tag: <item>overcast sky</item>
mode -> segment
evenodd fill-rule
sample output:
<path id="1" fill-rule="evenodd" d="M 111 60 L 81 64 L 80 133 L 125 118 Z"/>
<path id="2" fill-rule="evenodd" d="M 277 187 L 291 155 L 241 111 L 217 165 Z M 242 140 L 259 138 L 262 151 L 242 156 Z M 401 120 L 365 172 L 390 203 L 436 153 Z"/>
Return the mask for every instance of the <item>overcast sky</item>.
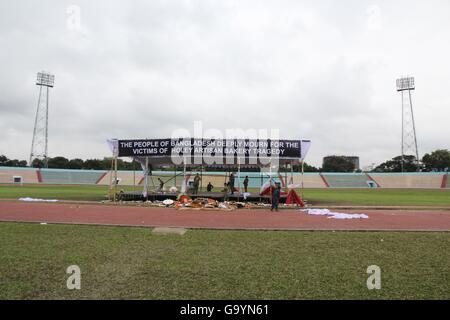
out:
<path id="1" fill-rule="evenodd" d="M 0 2 L 0 58 L 2 69 L 0 75 L 0 153 L 12 158 L 28 159 L 38 95 L 35 79 L 37 71 L 45 70 L 56 74 L 55 88 L 51 90 L 49 125 L 49 156 L 92 158 L 111 155 L 104 140 L 111 138 L 170 137 L 173 130 L 180 128 L 192 130 L 194 121 L 202 120 L 204 128 L 280 129 L 280 137 L 311 139 L 313 143 L 306 161 L 319 166 L 324 155 L 337 154 L 361 156 L 362 166 L 392 158 L 400 153 L 401 133 L 401 99 L 395 88 L 395 78 L 406 75 L 415 76 L 417 89 L 413 94 L 420 156 L 437 148 L 450 148 L 450 18 L 450 1 L 394 0 L 385 1 L 347 0 L 296 1 L 196 0 L 168 1 L 104 1 L 18 0 Z"/>

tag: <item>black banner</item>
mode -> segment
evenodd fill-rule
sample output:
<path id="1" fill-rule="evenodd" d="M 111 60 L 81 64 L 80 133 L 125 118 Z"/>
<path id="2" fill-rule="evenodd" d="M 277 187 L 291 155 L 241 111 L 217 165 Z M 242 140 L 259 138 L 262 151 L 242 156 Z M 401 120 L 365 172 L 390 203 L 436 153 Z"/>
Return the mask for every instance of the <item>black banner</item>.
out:
<path id="1" fill-rule="evenodd" d="M 448 311 L 449 301 L 330 301 L 310 301 L 256 300 L 246 301 L 242 300 L 192 301 L 109 301 L 64 301 L 0 301 L 0 308 L 6 313 L 29 315 L 30 310 L 35 314 L 41 314 L 51 318 L 51 315 L 57 315 L 59 319 L 67 310 L 71 310 L 71 318 L 88 315 L 92 315 L 92 309 L 97 309 L 102 316 L 130 317 L 136 315 L 148 314 L 150 319 L 299 319 L 306 318 L 310 315 L 317 317 L 331 316 L 335 318 L 341 316 L 347 319 L 366 318 L 369 310 L 371 317 L 384 317 L 396 310 L 402 317 L 423 316 L 428 316 L 432 313 L 443 314 Z"/>
<path id="2" fill-rule="evenodd" d="M 250 159 L 275 158 L 280 159 L 300 159 L 302 156 L 302 140 L 271 140 L 231 139 L 233 140 L 219 139 L 197 139 L 193 138 L 179 139 L 172 139 L 147 139 L 125 140 L 118 140 L 118 153 L 119 157 L 155 157 L 190 158 L 195 163 L 204 161 L 224 159 L 223 163 L 228 163 L 226 159 L 233 159 L 236 157 Z"/>

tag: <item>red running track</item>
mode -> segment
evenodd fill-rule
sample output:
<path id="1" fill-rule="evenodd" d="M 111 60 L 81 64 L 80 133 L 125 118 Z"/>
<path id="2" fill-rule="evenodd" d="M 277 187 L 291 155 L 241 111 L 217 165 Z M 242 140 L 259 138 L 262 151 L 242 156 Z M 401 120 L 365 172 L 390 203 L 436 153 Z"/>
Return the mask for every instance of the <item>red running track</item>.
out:
<path id="1" fill-rule="evenodd" d="M 366 213 L 370 219 L 335 220 L 322 216 L 312 216 L 298 210 L 282 210 L 277 213 L 273 213 L 268 210 L 259 209 L 251 210 L 243 209 L 230 212 L 216 211 L 203 211 L 179 210 L 168 208 L 164 208 L 83 204 L 53 203 L 32 203 L 8 201 L 1 201 L 0 206 L 0 221 L 40 222 L 55 223 L 132 226 L 159 227 L 172 227 L 222 229 L 294 230 L 349 230 L 432 231 L 450 231 L 450 210 L 431 211 L 397 210 L 338 210 L 347 213 Z"/>

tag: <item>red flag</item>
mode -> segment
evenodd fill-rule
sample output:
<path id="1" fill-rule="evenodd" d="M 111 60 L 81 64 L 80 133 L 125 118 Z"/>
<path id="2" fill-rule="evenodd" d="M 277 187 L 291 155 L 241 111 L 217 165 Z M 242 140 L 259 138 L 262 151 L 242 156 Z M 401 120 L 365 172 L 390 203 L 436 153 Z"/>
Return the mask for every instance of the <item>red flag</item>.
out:
<path id="1" fill-rule="evenodd" d="M 303 201 L 300 197 L 296 192 L 294 189 L 291 189 L 288 194 L 286 201 L 286 204 L 296 204 L 301 206 L 302 207 L 306 206 L 305 205 Z"/>

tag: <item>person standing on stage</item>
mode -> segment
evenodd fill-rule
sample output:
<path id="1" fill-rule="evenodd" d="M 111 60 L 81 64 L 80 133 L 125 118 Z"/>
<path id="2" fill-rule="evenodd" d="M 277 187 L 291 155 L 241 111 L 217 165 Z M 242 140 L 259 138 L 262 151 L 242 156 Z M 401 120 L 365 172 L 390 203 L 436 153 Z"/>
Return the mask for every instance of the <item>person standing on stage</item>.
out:
<path id="1" fill-rule="evenodd" d="M 276 186 L 272 193 L 272 202 L 271 211 L 273 211 L 275 209 L 276 212 L 278 212 L 278 207 L 281 195 L 281 187 L 280 183 L 276 183 Z"/>
<path id="2" fill-rule="evenodd" d="M 246 176 L 243 182 L 244 188 L 244 192 L 247 193 L 248 191 L 248 186 L 249 180 L 248 176 Z"/>
<path id="3" fill-rule="evenodd" d="M 227 201 L 228 199 L 229 183 L 224 183 L 224 187 L 222 191 L 224 195 L 224 201 Z"/>
<path id="4" fill-rule="evenodd" d="M 201 178 L 200 177 L 198 173 L 197 173 L 194 179 L 194 194 L 197 194 L 198 192 L 199 187 Z"/>
<path id="5" fill-rule="evenodd" d="M 233 173 L 231 173 L 229 179 L 229 184 L 230 194 L 233 195 L 234 193 L 235 178 Z"/>
<path id="6" fill-rule="evenodd" d="M 164 185 L 164 181 L 162 181 L 159 177 L 158 179 L 159 183 L 159 187 L 158 191 L 161 191 L 159 192 L 163 191 Z"/>

